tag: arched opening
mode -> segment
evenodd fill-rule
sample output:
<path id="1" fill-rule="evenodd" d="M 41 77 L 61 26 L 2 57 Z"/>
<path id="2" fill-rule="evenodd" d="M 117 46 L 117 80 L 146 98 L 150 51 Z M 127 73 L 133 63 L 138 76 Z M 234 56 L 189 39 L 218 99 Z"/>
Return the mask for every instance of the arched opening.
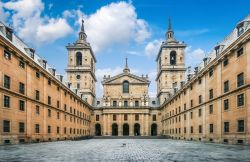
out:
<path id="1" fill-rule="evenodd" d="M 123 93 L 129 93 L 129 82 L 128 81 L 124 81 L 123 84 Z"/>
<path id="2" fill-rule="evenodd" d="M 151 136 L 157 136 L 157 124 L 155 123 L 154 122 L 151 126 Z"/>
<path id="3" fill-rule="evenodd" d="M 126 122 L 124 125 L 123 123 L 123 136 L 128 136 L 129 134 L 129 126 Z"/>
<path id="4" fill-rule="evenodd" d="M 140 136 L 140 124 L 136 123 L 135 125 L 134 123 L 134 136 Z"/>
<path id="5" fill-rule="evenodd" d="M 113 123 L 112 126 L 112 136 L 118 136 L 118 125 L 115 123 Z"/>
<path id="6" fill-rule="evenodd" d="M 101 126 L 98 122 L 96 125 L 95 123 L 95 136 L 101 136 Z"/>
<path id="7" fill-rule="evenodd" d="M 77 66 L 81 66 L 82 64 L 82 53 L 81 52 L 77 52 L 76 55 L 76 64 Z"/>
<path id="8" fill-rule="evenodd" d="M 175 65 L 176 63 L 176 51 L 171 51 L 170 54 L 170 63 L 171 65 Z"/>

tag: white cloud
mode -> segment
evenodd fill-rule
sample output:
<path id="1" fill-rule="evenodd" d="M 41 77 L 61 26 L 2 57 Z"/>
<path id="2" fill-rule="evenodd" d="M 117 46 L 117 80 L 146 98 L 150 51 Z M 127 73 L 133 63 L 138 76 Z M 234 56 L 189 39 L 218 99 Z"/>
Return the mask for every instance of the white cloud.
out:
<path id="1" fill-rule="evenodd" d="M 12 1 L 4 3 L 4 8 L 11 12 L 12 14 L 12 21 L 14 29 L 17 31 L 18 35 L 26 41 L 33 44 L 39 44 L 47 42 L 52 42 L 56 40 L 66 36 L 73 31 L 65 18 L 51 18 L 45 15 L 46 16 L 41 16 L 44 9 L 44 3 L 40 0 L 14 0 L 16 1 Z"/>
<path id="2" fill-rule="evenodd" d="M 78 11 L 72 11 L 78 14 L 78 21 L 79 25 L 83 14 L 85 19 L 85 27 L 89 42 L 90 42 L 94 50 L 97 51 L 104 49 L 116 44 L 128 44 L 131 40 L 138 43 L 142 43 L 145 39 L 149 38 L 150 34 L 146 20 L 138 19 L 137 14 L 134 7 L 131 3 L 123 2 L 119 2 L 115 3 L 112 3 L 108 5 L 104 6 L 99 9 L 94 13 L 89 15 L 85 15 Z"/>
<path id="3" fill-rule="evenodd" d="M 162 41 L 160 40 L 153 40 L 155 41 L 148 42 L 148 43 L 145 48 L 145 54 L 150 57 L 151 56 L 156 56 L 157 55 L 161 45 Z"/>
<path id="4" fill-rule="evenodd" d="M 196 66 L 201 63 L 206 54 L 205 55 L 205 51 L 200 48 L 199 48 L 192 50 L 192 47 L 190 46 L 186 48 L 185 53 L 185 58 L 186 56 L 185 62 L 187 67 L 190 66 L 194 67 L 195 66 Z"/>
<path id="5" fill-rule="evenodd" d="M 6 22 L 7 17 L 8 19 L 9 13 L 8 12 L 4 12 L 3 5 L 2 1 L 1 3 L 0 1 L 0 21 L 5 22 Z"/>

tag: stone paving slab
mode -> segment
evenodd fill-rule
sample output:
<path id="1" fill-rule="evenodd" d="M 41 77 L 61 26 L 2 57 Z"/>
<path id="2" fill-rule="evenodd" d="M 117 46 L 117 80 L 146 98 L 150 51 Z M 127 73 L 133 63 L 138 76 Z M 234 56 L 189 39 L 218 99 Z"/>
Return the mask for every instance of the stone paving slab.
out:
<path id="1" fill-rule="evenodd" d="M 195 142 L 196 141 L 186 141 L 166 139 L 90 139 L 92 140 L 74 141 L 67 141 L 51 142 L 31 144 L 17 145 L 0 146 L 0 161 L 68 161 L 72 162 L 76 161 L 105 162 L 117 161 L 121 162 L 126 161 L 132 162 L 137 161 L 151 161 L 155 162 L 159 161 L 163 162 L 168 161 L 172 162 L 177 161 L 199 162 L 204 161 L 225 161 L 234 162 L 239 161 L 243 162 L 246 161 L 250 162 L 250 146 L 232 145 L 215 144 Z"/>

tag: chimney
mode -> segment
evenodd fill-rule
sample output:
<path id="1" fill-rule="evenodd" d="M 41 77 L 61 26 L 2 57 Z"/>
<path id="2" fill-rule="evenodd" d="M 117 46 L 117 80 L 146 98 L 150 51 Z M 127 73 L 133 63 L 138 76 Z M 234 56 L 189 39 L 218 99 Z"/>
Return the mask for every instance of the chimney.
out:
<path id="1" fill-rule="evenodd" d="M 71 83 L 69 81 L 68 83 L 68 87 L 70 90 L 71 86 Z"/>
<path id="2" fill-rule="evenodd" d="M 49 68 L 49 71 L 53 74 L 51 75 L 55 76 L 56 69 L 52 68 Z"/>
<path id="3" fill-rule="evenodd" d="M 207 62 L 208 58 L 206 56 L 203 60 L 204 64 L 204 67 L 207 66 Z"/>
<path id="4" fill-rule="evenodd" d="M 199 66 L 195 67 L 195 74 L 199 73 L 198 72 L 198 67 Z"/>

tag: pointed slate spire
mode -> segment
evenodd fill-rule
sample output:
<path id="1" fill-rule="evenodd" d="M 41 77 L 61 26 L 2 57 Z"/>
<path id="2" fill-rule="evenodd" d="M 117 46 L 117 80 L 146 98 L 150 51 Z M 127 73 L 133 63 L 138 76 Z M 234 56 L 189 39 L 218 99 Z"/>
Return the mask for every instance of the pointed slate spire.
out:
<path id="1" fill-rule="evenodd" d="M 83 40 L 86 41 L 87 36 L 85 32 L 84 25 L 84 21 L 82 17 L 81 31 L 79 33 L 79 40 Z"/>
<path id="2" fill-rule="evenodd" d="M 128 58 L 126 56 L 125 61 L 125 67 L 123 71 L 124 72 L 130 72 L 130 70 L 128 66 Z"/>
<path id="3" fill-rule="evenodd" d="M 176 41 L 174 37 L 174 33 L 172 29 L 172 26 L 170 17 L 169 16 L 168 23 L 168 32 L 167 30 L 166 37 L 167 43 L 176 43 Z"/>
<path id="4" fill-rule="evenodd" d="M 171 18 L 169 16 L 168 23 L 168 31 L 172 31 Z"/>

